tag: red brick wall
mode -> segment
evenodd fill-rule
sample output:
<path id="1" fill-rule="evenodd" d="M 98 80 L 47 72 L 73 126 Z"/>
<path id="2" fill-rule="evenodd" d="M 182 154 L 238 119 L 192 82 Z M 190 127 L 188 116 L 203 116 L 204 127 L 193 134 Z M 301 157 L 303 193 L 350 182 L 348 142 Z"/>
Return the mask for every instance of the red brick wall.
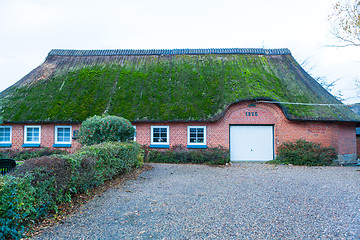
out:
<path id="1" fill-rule="evenodd" d="M 360 135 L 358 135 L 356 136 L 357 150 L 357 156 L 360 156 Z"/>
<path id="2" fill-rule="evenodd" d="M 22 145 L 24 144 L 24 126 L 41 126 L 41 140 L 40 147 L 47 147 L 53 149 L 53 145 L 55 141 L 55 126 L 72 126 L 72 130 L 78 130 L 80 126 L 79 124 L 74 125 L 66 124 L 3 124 L 3 126 L 12 126 L 12 149 L 22 149 Z M 56 148 L 59 149 L 66 150 L 70 152 L 72 152 L 76 149 L 80 147 L 80 144 L 74 140 L 72 140 L 72 143 L 71 148 Z"/>
<path id="3" fill-rule="evenodd" d="M 283 142 L 292 141 L 302 138 L 311 141 L 317 142 L 327 146 L 334 146 L 338 151 L 342 155 L 356 154 L 355 123 L 317 122 L 313 121 L 291 121 L 287 120 L 282 111 L 277 105 L 266 103 L 256 103 L 255 107 L 253 102 L 244 102 L 231 105 L 224 115 L 220 120 L 213 122 L 196 122 L 176 123 L 172 122 L 158 123 L 135 123 L 137 135 L 136 140 L 141 144 L 150 145 L 150 138 L 151 126 L 169 126 L 170 138 L 170 146 L 181 144 L 187 146 L 187 126 L 207 126 L 207 147 L 215 147 L 220 145 L 229 149 L 229 125 L 236 124 L 261 124 L 274 125 L 274 137 L 275 155 L 277 147 Z M 41 146 L 51 148 L 54 143 L 55 124 L 41 124 Z M 24 140 L 23 134 L 24 128 L 24 124 L 12 124 L 12 149 L 20 149 Z M 76 141 L 72 140 L 72 148 L 65 150 L 73 151 L 80 146 Z M 72 130 L 78 130 L 81 125 L 72 125 Z M 358 152 L 360 144 L 358 140 Z M 69 125 L 67 124 L 57 124 L 60 125 Z"/>
<path id="4" fill-rule="evenodd" d="M 232 105 L 221 119 L 217 121 L 204 123 L 198 122 L 176 123 L 134 123 L 137 128 L 137 141 L 141 144 L 150 145 L 150 132 L 151 126 L 169 126 L 170 136 L 170 146 L 180 144 L 186 147 L 187 143 L 187 126 L 207 126 L 207 146 L 212 147 L 220 145 L 229 149 L 229 125 L 234 124 L 244 124 L 242 125 L 259 124 L 274 125 L 274 136 L 275 154 L 278 146 L 283 142 L 296 140 L 301 138 L 306 140 L 320 143 L 326 146 L 332 146 L 336 148 L 340 154 L 355 154 L 356 149 L 355 132 L 355 124 L 351 123 L 320 122 L 310 121 L 291 121 L 287 120 L 281 109 L 276 104 L 262 103 L 256 103 L 256 106 L 251 106 L 250 102 L 243 102 Z M 257 113 L 257 116 L 247 116 L 251 113 Z"/>

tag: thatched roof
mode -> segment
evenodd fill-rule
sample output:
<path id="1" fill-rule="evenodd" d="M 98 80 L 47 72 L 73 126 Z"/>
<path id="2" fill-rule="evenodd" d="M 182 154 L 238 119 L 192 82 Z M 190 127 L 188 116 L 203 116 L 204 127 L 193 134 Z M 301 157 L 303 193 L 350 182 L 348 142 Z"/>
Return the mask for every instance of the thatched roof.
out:
<path id="1" fill-rule="evenodd" d="M 8 122 L 81 122 L 89 116 L 107 114 L 122 116 L 132 121 L 213 121 L 219 118 L 232 103 L 247 100 L 272 100 L 278 102 L 289 120 L 360 121 L 354 113 L 325 90 L 311 77 L 304 71 L 291 55 L 289 49 L 236 49 L 185 49 L 163 50 L 52 50 L 48 55 L 45 62 L 1 94 L 3 106 L 3 121 Z"/>

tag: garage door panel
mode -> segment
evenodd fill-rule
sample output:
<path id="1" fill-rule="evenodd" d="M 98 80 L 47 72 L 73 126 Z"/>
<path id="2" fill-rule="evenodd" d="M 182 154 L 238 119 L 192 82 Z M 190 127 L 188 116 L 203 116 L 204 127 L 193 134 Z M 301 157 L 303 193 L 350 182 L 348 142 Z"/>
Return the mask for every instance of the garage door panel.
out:
<path id="1" fill-rule="evenodd" d="M 230 157 L 231 161 L 265 161 L 273 159 L 273 126 L 259 126 L 230 126 Z"/>

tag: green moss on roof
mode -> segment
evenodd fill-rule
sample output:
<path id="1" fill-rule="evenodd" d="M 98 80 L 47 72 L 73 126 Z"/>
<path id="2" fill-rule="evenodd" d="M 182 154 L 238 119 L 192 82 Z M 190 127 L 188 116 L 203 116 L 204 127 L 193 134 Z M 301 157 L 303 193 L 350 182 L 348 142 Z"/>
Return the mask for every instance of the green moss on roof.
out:
<path id="1" fill-rule="evenodd" d="M 225 110 L 232 103 L 243 100 L 258 99 L 272 99 L 283 102 L 322 103 L 335 104 L 341 103 L 328 93 L 298 65 L 291 55 L 208 54 L 210 55 L 112 56 L 49 56 L 43 65 L 36 69 L 3 95 L 3 119 L 8 122 L 42 122 L 46 121 L 71 122 L 84 121 L 87 117 L 105 113 L 121 116 L 133 121 L 149 120 L 153 121 L 192 120 L 209 120 Z M 346 106 L 321 106 L 283 105 L 288 119 L 315 120 L 358 121 L 356 117 Z"/>

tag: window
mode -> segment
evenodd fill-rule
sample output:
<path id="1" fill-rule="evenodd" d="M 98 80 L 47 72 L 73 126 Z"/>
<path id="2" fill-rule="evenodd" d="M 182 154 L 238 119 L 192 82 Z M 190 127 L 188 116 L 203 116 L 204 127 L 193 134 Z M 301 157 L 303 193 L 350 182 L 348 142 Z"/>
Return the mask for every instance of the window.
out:
<path id="1" fill-rule="evenodd" d="M 70 126 L 55 126 L 55 145 L 58 144 L 71 144 L 71 137 L 72 127 Z"/>
<path id="2" fill-rule="evenodd" d="M 0 147 L 11 147 L 12 137 L 12 127 L 10 126 L 0 126 Z"/>
<path id="3" fill-rule="evenodd" d="M 72 139 L 76 140 L 78 138 L 78 134 L 79 130 L 73 130 L 73 134 Z"/>
<path id="4" fill-rule="evenodd" d="M 169 126 L 151 126 L 151 143 L 150 147 L 158 147 L 169 148 Z"/>
<path id="5" fill-rule="evenodd" d="M 41 126 L 25 126 L 24 129 L 24 143 L 23 147 L 38 147 L 40 146 L 41 136 Z"/>
<path id="6" fill-rule="evenodd" d="M 136 141 L 136 126 L 133 126 L 134 130 L 135 128 L 133 139 L 133 141 Z"/>
<path id="7" fill-rule="evenodd" d="M 206 148 L 206 126 L 188 126 L 188 148 Z"/>

